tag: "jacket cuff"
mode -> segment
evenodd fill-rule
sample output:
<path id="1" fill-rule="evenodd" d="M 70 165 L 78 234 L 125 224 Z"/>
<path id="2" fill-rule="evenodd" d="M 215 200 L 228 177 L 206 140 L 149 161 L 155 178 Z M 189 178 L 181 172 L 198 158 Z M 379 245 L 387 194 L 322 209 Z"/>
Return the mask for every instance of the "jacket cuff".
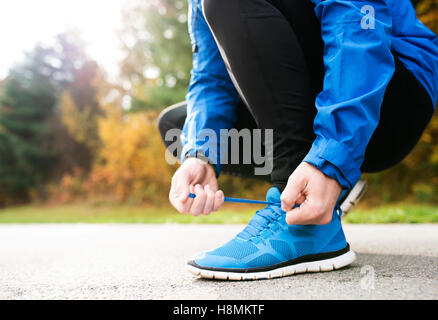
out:
<path id="1" fill-rule="evenodd" d="M 325 139 L 324 137 L 318 136 L 314 142 L 311 149 L 303 161 L 311 164 L 328 176 L 338 181 L 341 186 L 345 189 L 351 189 L 361 176 L 360 166 L 351 156 L 348 150 L 338 141 L 331 139 Z"/>

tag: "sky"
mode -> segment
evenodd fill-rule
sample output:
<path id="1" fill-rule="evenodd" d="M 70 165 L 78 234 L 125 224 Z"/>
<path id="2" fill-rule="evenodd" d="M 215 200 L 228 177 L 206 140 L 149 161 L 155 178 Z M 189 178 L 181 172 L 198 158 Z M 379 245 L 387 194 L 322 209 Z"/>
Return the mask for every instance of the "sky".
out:
<path id="1" fill-rule="evenodd" d="M 87 51 L 92 58 L 99 62 L 104 69 L 112 76 L 117 76 L 117 65 L 123 56 L 120 47 L 120 42 L 117 36 L 117 31 L 121 29 L 121 7 L 130 0 L 109 0 L 105 1 L 97 0 L 0 0 L 0 79 L 5 77 L 12 66 L 23 58 L 24 52 L 29 51 L 38 43 L 48 44 L 52 43 L 55 36 L 67 30 L 79 30 L 83 39 L 87 45 Z"/>

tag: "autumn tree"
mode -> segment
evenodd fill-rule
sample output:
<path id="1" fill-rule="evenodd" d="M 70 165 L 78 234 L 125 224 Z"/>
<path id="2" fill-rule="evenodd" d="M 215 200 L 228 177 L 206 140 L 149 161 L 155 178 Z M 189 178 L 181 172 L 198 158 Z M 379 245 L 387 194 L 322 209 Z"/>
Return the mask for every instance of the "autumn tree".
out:
<path id="1" fill-rule="evenodd" d="M 77 167 L 86 172 L 91 169 L 100 143 L 98 132 L 98 119 L 103 113 L 100 104 L 102 87 L 107 85 L 102 72 L 97 63 L 88 57 L 79 36 L 73 32 L 68 32 L 58 36 L 54 45 L 48 46 L 38 45 L 28 54 L 25 62 L 12 69 L 3 84 L 0 100 L 0 192 L 9 194 L 6 198 L 14 195 L 24 200 L 32 190 L 40 189 L 48 179 L 56 180 Z"/>
<path id="2" fill-rule="evenodd" d="M 55 107 L 57 99 L 56 92 L 56 86 L 52 79 L 55 69 L 46 59 L 49 50 L 38 46 L 27 58 L 25 63 L 12 69 L 4 83 L 0 95 L 0 203 L 4 203 L 10 200 L 19 198 L 23 200 L 28 199 L 30 190 L 44 183 L 49 175 L 50 168 L 54 160 L 54 154 L 47 149 L 46 143 L 48 135 L 46 123 Z"/>
<path id="3" fill-rule="evenodd" d="M 177 102 L 184 100 L 189 82 L 192 56 L 187 28 L 187 0 L 157 0 L 153 1 L 136 1 L 132 7 L 125 8 L 124 17 L 124 30 L 120 35 L 125 53 L 125 57 L 121 64 L 121 74 L 132 96 L 132 111 L 147 110 L 153 109 L 158 110 Z"/>

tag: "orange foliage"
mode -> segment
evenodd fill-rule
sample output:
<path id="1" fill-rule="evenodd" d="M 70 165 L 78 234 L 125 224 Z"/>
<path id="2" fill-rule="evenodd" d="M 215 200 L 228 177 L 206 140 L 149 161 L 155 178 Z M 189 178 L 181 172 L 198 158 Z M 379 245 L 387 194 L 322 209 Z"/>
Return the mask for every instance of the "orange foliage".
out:
<path id="1" fill-rule="evenodd" d="M 158 132 L 155 113 L 139 113 L 124 115 L 119 110 L 110 110 L 105 118 L 99 120 L 99 136 L 102 142 L 98 163 L 93 170 L 87 182 L 90 192 L 108 192 L 116 197 L 120 201 L 161 202 L 163 197 L 167 197 L 167 192 L 174 169 L 164 161 L 165 150 Z"/>
<path id="2" fill-rule="evenodd" d="M 157 116 L 155 112 L 127 114 L 113 108 L 108 110 L 106 116 L 100 119 L 98 124 L 101 147 L 98 151 L 97 161 L 90 173 L 86 174 L 80 170 L 76 170 L 71 174 L 64 176 L 53 199 L 59 202 L 68 202 L 74 200 L 101 200 L 113 202 L 145 203 L 160 204 L 167 202 L 168 191 L 174 170 L 165 160 L 165 150 L 158 132 L 156 120 Z"/>

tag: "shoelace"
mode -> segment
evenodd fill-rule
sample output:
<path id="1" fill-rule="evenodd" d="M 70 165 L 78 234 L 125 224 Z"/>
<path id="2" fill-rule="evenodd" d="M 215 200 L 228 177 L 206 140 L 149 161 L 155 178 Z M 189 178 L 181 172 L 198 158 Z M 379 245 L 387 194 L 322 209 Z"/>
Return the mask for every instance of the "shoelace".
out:
<path id="1" fill-rule="evenodd" d="M 266 204 L 269 206 L 261 210 L 256 211 L 256 213 L 244 230 L 237 235 L 239 237 L 248 241 L 250 238 L 258 236 L 262 231 L 268 228 L 269 224 L 274 221 L 278 221 L 278 219 L 283 213 L 280 203 L 264 201 L 236 198 L 225 197 L 223 201 L 230 202 L 239 203 L 262 204 Z M 197 196 L 191 192 L 189 195 L 190 198 L 194 198 Z"/>
<path id="2" fill-rule="evenodd" d="M 267 201 L 263 201 L 246 199 L 238 198 L 224 197 L 224 201 L 227 202 L 254 204 L 261 204 L 272 205 L 276 205 L 276 203 Z M 191 198 L 196 198 L 196 195 L 192 193 L 190 193 L 189 196 Z"/>
<path id="3" fill-rule="evenodd" d="M 236 236 L 248 241 L 250 238 L 258 236 L 261 232 L 267 229 L 270 223 L 278 221 L 279 217 L 285 213 L 281 209 L 279 204 L 273 204 L 275 205 L 270 205 L 262 210 L 258 210 L 255 215 L 251 220 L 244 230 Z"/>

